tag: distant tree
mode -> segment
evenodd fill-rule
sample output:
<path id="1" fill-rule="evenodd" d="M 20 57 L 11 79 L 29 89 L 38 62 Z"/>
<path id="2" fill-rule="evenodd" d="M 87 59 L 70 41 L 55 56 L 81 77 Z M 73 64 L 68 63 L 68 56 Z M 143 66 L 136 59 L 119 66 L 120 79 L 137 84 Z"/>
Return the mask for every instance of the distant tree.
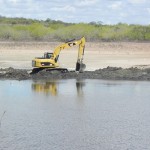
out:
<path id="1" fill-rule="evenodd" d="M 104 23 L 102 21 L 98 21 L 97 24 L 98 25 L 102 25 Z"/>
<path id="2" fill-rule="evenodd" d="M 44 21 L 49 23 L 53 21 L 49 18 L 48 18 Z"/>
<path id="3" fill-rule="evenodd" d="M 98 24 L 94 21 L 88 23 L 91 25 L 95 25 Z"/>

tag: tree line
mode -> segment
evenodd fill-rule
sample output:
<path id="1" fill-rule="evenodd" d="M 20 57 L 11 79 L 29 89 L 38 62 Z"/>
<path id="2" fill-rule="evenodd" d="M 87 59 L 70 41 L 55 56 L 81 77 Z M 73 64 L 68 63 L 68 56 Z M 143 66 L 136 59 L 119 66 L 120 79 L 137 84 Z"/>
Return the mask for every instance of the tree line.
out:
<path id="1" fill-rule="evenodd" d="M 78 38 L 84 36 L 86 37 L 87 41 L 106 41 L 104 42 L 113 41 L 150 41 L 150 25 L 142 25 L 119 23 L 115 25 L 106 25 L 101 22 L 102 21 L 97 22 L 83 23 L 68 23 L 58 20 L 57 21 L 47 18 L 49 19 L 43 20 L 30 19 L 22 18 L 9 18 L 0 16 L 0 41 L 54 41 L 66 41 L 71 39 Z"/>

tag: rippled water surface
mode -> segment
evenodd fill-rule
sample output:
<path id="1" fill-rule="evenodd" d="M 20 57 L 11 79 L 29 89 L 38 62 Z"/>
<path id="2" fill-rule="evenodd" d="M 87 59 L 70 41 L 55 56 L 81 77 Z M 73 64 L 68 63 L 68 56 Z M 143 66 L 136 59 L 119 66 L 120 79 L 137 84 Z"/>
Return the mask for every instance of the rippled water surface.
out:
<path id="1" fill-rule="evenodd" d="M 141 150 L 150 149 L 150 82 L 118 81 L 87 80 L 77 81 L 79 80 L 68 80 L 46 81 L 12 81 L 6 80 L 4 81 L 0 81 L 0 117 L 1 121 L 0 134 L 0 150 L 128 150 Z"/>

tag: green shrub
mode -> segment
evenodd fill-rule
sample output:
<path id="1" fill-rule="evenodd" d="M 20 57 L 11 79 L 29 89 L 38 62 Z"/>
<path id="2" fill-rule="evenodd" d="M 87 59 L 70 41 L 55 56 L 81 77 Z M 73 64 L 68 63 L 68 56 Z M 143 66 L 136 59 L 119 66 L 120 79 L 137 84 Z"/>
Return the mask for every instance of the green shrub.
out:
<path id="1" fill-rule="evenodd" d="M 21 18 L 12 18 L 0 17 L 0 40 L 4 40 L 25 41 L 34 40 L 55 41 L 65 41 L 76 38 L 81 38 L 79 37 L 85 36 L 87 41 L 150 41 L 150 26 L 135 25 L 131 25 L 120 23 L 116 25 L 102 25 L 102 23 L 90 22 L 92 23 L 76 23 L 78 24 L 72 23 L 67 23 L 60 21 L 56 21 L 49 19 L 45 20 L 45 21 L 41 20 L 41 21 L 37 20 Z"/>

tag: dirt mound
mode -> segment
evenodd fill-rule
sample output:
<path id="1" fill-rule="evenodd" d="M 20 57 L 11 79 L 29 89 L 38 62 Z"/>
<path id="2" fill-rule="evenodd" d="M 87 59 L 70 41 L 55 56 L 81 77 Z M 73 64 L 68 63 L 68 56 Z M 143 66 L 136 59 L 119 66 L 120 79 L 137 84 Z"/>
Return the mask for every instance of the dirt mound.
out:
<path id="1" fill-rule="evenodd" d="M 24 80 L 32 78 L 30 76 L 30 75 L 27 70 L 21 69 L 7 68 L 5 69 L 0 69 L 0 79 L 9 79 Z"/>
<path id="2" fill-rule="evenodd" d="M 122 80 L 150 80 L 150 69 L 145 69 L 131 68 L 125 69 L 113 67 L 106 67 L 108 68 L 100 69 L 95 71 L 95 75 L 97 72 L 98 77 L 104 79 Z"/>
<path id="3" fill-rule="evenodd" d="M 114 67 L 107 67 L 107 68 L 95 70 L 96 71 L 86 71 L 83 73 L 77 73 L 73 71 L 65 73 L 60 73 L 60 72 L 55 70 L 53 71 L 47 72 L 44 70 L 37 73 L 31 75 L 28 70 L 22 69 L 15 69 L 11 68 L 5 69 L 0 69 L 0 79 L 13 79 L 17 80 L 36 79 L 98 79 L 117 80 L 150 80 L 150 68 L 145 69 L 131 68 L 126 69 Z"/>

